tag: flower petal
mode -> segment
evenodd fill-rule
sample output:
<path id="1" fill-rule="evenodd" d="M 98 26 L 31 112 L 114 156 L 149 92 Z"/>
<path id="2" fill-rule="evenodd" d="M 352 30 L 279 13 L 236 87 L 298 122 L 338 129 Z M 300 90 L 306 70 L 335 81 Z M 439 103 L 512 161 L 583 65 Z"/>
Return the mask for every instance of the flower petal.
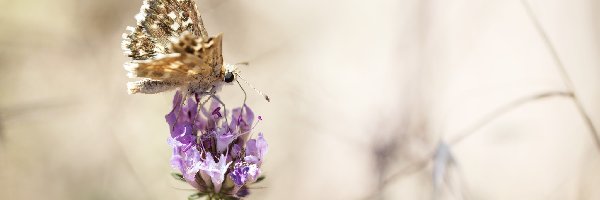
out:
<path id="1" fill-rule="evenodd" d="M 202 172 L 209 176 L 214 187 L 214 191 L 218 193 L 220 191 L 222 184 L 224 180 L 224 176 L 226 172 L 228 167 L 231 163 L 226 163 L 226 156 L 222 153 L 221 156 L 218 162 L 215 162 L 210 152 L 208 152 L 207 151 L 206 158 L 199 167 Z"/>
<path id="2" fill-rule="evenodd" d="M 225 129 L 220 129 L 216 134 L 216 141 L 217 151 L 218 153 L 222 153 L 226 151 L 231 143 L 238 137 Z"/>
<path id="3" fill-rule="evenodd" d="M 264 138 L 262 133 L 259 133 L 258 138 L 256 139 L 249 139 L 246 145 L 247 146 L 246 153 L 246 161 L 252 163 L 254 163 L 260 165 L 262 162 L 263 157 L 265 156 L 268 151 L 268 145 L 265 139 Z"/>

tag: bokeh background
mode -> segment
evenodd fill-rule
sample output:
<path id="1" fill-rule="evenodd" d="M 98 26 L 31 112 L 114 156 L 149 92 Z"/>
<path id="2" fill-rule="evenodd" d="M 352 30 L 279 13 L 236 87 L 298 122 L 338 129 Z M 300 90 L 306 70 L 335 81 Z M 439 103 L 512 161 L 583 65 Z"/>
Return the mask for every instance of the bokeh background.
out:
<path id="1" fill-rule="evenodd" d="M 600 126 L 600 2 L 596 0 L 494 0 L 487 1 L 465 0 L 436 1 L 432 0 L 367 1 L 349 0 L 268 1 L 264 0 L 199 0 L 198 5 L 210 34 L 224 33 L 224 58 L 231 63 L 249 61 L 251 65 L 242 69 L 246 79 L 271 96 L 271 104 L 249 91 L 248 104 L 265 119 L 256 129 L 265 134 L 270 146 L 264 170 L 268 178 L 255 189 L 250 199 L 600 199 L 600 148 L 577 105 L 581 106 L 595 126 Z M 128 80 L 122 66 L 127 59 L 120 50 L 121 35 L 127 25 L 133 25 L 142 0 L 0 0 L 0 199 L 186 199 L 192 188 L 172 179 L 169 163 L 168 128 L 163 116 L 171 109 L 172 92 L 156 95 L 127 95 L 125 84 Z M 228 106 L 240 104 L 243 96 L 238 87 L 225 87 L 221 94 Z M 567 95 L 573 89 L 578 99 Z M 564 74 L 573 81 L 565 83 Z"/>

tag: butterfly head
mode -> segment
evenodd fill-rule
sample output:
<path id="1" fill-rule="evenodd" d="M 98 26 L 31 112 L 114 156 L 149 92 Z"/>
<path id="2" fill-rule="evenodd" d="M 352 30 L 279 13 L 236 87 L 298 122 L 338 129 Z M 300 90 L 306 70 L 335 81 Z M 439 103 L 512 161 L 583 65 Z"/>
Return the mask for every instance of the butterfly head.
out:
<path id="1" fill-rule="evenodd" d="M 231 64 L 224 64 L 223 66 L 224 78 L 224 82 L 229 83 L 236 81 L 244 93 L 245 96 L 247 94 L 246 93 L 244 89 L 238 80 L 240 80 L 245 83 L 249 86 L 255 91 L 262 96 L 268 101 L 270 102 L 270 98 L 252 85 L 241 76 L 239 68 L 236 66 L 243 65 L 247 66 L 250 64 L 247 62 L 241 62 L 243 63 Z M 244 103 L 245 105 L 246 96 L 244 99 Z"/>
<path id="2" fill-rule="evenodd" d="M 238 73 L 238 70 L 236 66 L 231 64 L 224 64 L 224 79 L 223 81 L 227 83 L 230 83 L 234 81 L 235 80 Z"/>

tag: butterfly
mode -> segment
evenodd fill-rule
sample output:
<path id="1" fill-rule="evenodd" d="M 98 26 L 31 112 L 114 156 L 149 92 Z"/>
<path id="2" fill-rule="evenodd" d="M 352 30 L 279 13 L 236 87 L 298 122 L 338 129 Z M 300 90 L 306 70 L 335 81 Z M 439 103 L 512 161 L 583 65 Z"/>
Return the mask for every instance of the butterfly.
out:
<path id="1" fill-rule="evenodd" d="M 133 59 L 124 65 L 130 78 L 142 78 L 142 80 L 127 83 L 128 93 L 133 94 L 138 93 L 151 94 L 158 93 L 178 88 L 187 94 L 214 94 L 223 83 L 232 83 L 239 74 L 236 65 L 224 64 L 222 53 L 222 33 L 210 38 L 205 28 L 200 14 L 194 0 L 144 0 L 139 13 L 135 17 L 137 22 L 135 26 L 129 26 L 123 35 L 122 48 L 125 54 Z M 260 93 L 269 101 L 269 97 L 254 89 Z"/>

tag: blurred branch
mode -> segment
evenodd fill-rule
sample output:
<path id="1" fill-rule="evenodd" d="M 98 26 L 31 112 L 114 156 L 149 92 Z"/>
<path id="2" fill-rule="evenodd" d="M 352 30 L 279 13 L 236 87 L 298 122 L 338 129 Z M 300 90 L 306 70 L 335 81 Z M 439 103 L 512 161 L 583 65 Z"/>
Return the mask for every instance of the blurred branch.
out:
<path id="1" fill-rule="evenodd" d="M 573 98 L 573 93 L 560 91 L 549 91 L 521 98 L 511 102 L 493 111 L 485 116 L 480 120 L 458 133 L 456 138 L 450 139 L 448 143 L 450 147 L 452 147 L 473 134 L 482 127 L 495 119 L 512 110 L 527 103 L 552 97 L 566 97 Z M 434 158 L 437 147 L 436 146 L 421 159 L 414 162 L 402 168 L 385 179 L 381 185 L 381 187 L 386 187 L 392 182 L 405 176 L 410 175 L 426 168 L 430 161 Z M 376 192 L 384 189 L 382 188 L 377 188 L 377 190 L 363 199 L 371 199 L 377 196 Z"/>
<path id="2" fill-rule="evenodd" d="M 540 35 L 544 43 L 547 47 L 550 52 L 552 57 L 555 62 L 562 79 L 568 91 L 572 92 L 572 98 L 581 116 L 583 117 L 586 124 L 590 130 L 596 146 L 599 151 L 600 149 L 600 137 L 589 115 L 585 110 L 581 101 L 581 100 L 575 91 L 574 84 L 568 74 L 566 69 L 555 48 L 542 26 L 538 19 L 531 8 L 527 0 L 521 0 L 526 12 L 532 21 L 536 29 Z"/>
<path id="3" fill-rule="evenodd" d="M 526 103 L 546 98 L 558 96 L 573 97 L 573 93 L 569 92 L 555 91 L 547 92 L 521 98 L 514 101 L 501 107 L 490 113 L 481 118 L 478 122 L 467 128 L 459 132 L 458 136 L 454 138 L 449 140 L 449 145 L 452 146 L 458 143 L 468 137 L 472 135 L 478 130 L 485 125 L 502 115 Z"/>

